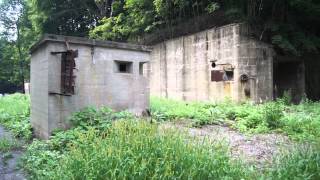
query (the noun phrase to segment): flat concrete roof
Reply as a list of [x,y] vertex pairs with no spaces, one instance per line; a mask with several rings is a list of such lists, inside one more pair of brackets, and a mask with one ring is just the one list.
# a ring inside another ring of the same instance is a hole
[[91,46],[104,47],[108,48],[121,49],[137,51],[150,52],[152,51],[152,48],[148,46],[138,45],[133,44],[116,42],[110,41],[97,40],[80,37],[67,36],[50,34],[44,34],[40,40],[31,47],[30,52],[31,54],[36,51],[39,47],[47,42],[60,42],[64,43],[67,42],[70,44],[77,44]]

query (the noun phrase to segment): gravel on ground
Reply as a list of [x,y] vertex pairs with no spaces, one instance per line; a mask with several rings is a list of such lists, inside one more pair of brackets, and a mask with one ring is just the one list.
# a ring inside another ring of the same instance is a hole
[[186,131],[193,137],[207,138],[211,141],[224,141],[228,145],[230,149],[231,157],[235,159],[241,159],[250,164],[254,165],[258,168],[263,168],[271,164],[273,157],[279,153],[284,151],[288,151],[294,144],[287,136],[280,134],[275,133],[263,134],[247,135],[239,132],[226,126],[216,125],[207,125],[200,128],[189,127],[186,123],[173,122],[161,124],[162,127],[167,128],[173,128],[178,129],[182,131]]

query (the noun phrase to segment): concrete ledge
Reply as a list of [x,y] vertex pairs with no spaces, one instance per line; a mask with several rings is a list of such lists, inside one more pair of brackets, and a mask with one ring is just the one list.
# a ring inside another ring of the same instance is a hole
[[31,54],[37,50],[41,45],[46,43],[47,42],[63,42],[63,43],[67,42],[71,44],[78,44],[91,46],[106,47],[110,48],[123,49],[137,51],[151,52],[152,48],[148,46],[138,45],[126,43],[122,43],[110,41],[106,41],[90,39],[79,37],[68,36],[49,34],[44,34],[42,38],[36,43],[31,47],[30,52]]

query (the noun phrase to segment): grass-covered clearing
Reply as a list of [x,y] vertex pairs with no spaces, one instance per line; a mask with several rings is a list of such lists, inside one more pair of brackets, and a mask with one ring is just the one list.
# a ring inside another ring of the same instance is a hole
[[219,103],[207,103],[185,102],[152,97],[151,111],[154,118],[159,121],[176,120],[190,120],[194,126],[201,126],[211,124],[225,124],[244,133],[267,133],[273,131],[283,133],[294,139],[303,141],[310,140],[312,141],[320,139],[320,103],[316,102],[306,101],[298,105],[289,104],[287,99],[280,99],[274,102],[270,102],[258,105],[247,103],[237,104],[227,100]]
[[3,97],[0,97],[0,124],[7,128],[9,130],[13,133],[15,137],[20,138],[22,138],[26,140],[30,140],[32,138],[32,134],[30,120],[30,100],[29,96],[27,96],[20,94],[16,94],[12,95]]
[[[320,179],[320,148],[316,142],[319,135],[319,113],[317,109],[320,103],[306,102],[300,105],[287,105],[284,100],[260,105],[243,104],[239,105],[228,102],[216,104],[188,103],[152,98],[152,109],[153,119],[160,121],[179,119],[184,119],[192,121],[194,125],[199,126],[206,124],[221,123],[227,124],[243,132],[252,133],[276,131],[287,134],[294,139],[299,140],[301,145],[288,153],[282,154],[274,158],[272,165],[265,169],[261,170],[246,164],[239,159],[235,160],[229,157],[229,148],[222,142],[192,138],[186,133],[180,132],[175,129],[167,129],[159,128],[159,123],[151,123],[142,119],[138,119],[126,112],[116,113],[107,108],[97,109],[89,108],[74,114],[70,121],[74,123],[74,128],[63,132],[56,132],[49,141],[34,140],[29,146],[23,159],[23,166],[28,173],[30,179],[293,179]],[[11,113],[12,117],[0,122],[5,122],[7,128],[15,130],[13,124],[20,123],[30,127],[29,121],[13,120],[19,117],[16,113]],[[8,96],[0,99],[0,107],[11,107],[4,104],[16,101],[14,97]],[[20,101],[24,101],[27,105],[21,111],[29,112],[28,98],[16,98]],[[29,133],[15,133],[24,134],[29,138]],[[3,108],[2,113],[7,111]]]

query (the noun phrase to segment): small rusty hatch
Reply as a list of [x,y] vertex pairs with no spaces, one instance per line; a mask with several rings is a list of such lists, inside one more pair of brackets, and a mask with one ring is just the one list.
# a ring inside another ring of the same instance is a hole
[[212,70],[211,73],[211,81],[214,82],[218,82],[223,81],[224,72],[219,70]]

